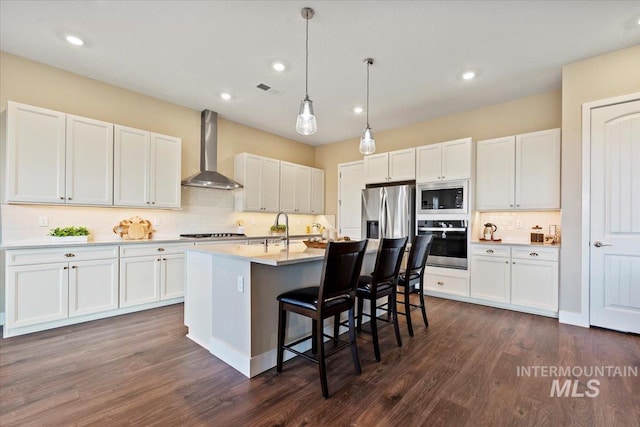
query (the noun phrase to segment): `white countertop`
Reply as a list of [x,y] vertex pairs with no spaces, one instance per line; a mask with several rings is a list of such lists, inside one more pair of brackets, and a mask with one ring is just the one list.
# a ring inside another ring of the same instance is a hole
[[523,246],[553,248],[560,248],[560,243],[553,244],[551,243],[533,243],[524,241],[512,240],[514,241],[509,240],[495,241],[488,241],[472,240],[470,244],[491,245],[498,245],[519,246]]
[[[234,245],[228,244],[208,245],[202,245],[187,249],[188,252],[192,251],[208,253],[216,256],[246,260],[250,262],[274,266],[279,266],[321,260],[325,257],[325,249],[312,248],[308,248],[302,243],[290,243],[288,247],[278,244],[268,245],[265,249],[265,245]],[[377,250],[378,242],[370,240],[367,246],[367,252],[372,252]]]

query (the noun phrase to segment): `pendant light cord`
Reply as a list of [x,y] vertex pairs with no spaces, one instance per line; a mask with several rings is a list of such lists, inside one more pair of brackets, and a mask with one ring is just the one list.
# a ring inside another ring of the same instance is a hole
[[369,72],[370,62],[371,61],[367,60],[367,105],[367,120],[366,118],[367,124],[367,128],[369,128]]
[[305,98],[308,98],[308,25],[309,19],[308,14],[305,19],[306,23],[306,31],[305,52]]

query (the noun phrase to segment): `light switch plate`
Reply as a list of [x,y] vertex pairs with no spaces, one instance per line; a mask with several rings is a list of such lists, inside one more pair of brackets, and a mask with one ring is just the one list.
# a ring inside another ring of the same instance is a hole
[[244,291],[244,283],[243,276],[237,276],[237,291],[241,293]]
[[48,218],[47,216],[40,216],[38,219],[38,225],[41,227],[46,227],[49,225]]

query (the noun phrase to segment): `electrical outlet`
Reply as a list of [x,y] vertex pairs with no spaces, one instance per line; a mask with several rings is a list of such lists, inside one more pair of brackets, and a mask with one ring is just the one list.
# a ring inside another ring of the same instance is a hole
[[160,226],[161,224],[160,218],[157,217],[152,219],[154,220],[152,221],[154,226]]
[[237,291],[241,293],[244,291],[244,281],[243,276],[237,276]]
[[523,224],[522,219],[517,219],[516,222],[516,227],[517,229],[521,229],[523,228]]
[[42,227],[46,227],[49,225],[48,218],[47,216],[40,216],[38,219],[38,225]]

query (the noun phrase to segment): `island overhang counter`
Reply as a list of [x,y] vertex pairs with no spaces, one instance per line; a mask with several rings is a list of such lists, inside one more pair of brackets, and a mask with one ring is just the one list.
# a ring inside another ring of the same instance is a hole
[[[306,247],[303,243],[292,243],[287,246],[281,245],[223,245],[197,246],[186,251],[185,270],[185,299],[184,304],[185,324],[188,328],[187,337],[206,349],[212,354],[248,377],[252,377],[271,368],[276,365],[278,306],[276,297],[283,292],[307,286],[317,286],[320,281],[325,250]],[[306,318],[291,314],[287,323],[287,342],[310,334],[311,322]],[[377,240],[368,243],[362,271],[369,273],[373,270],[377,248]],[[310,341],[299,344],[302,351],[310,348]],[[329,334],[333,329],[328,321],[325,328]]]

